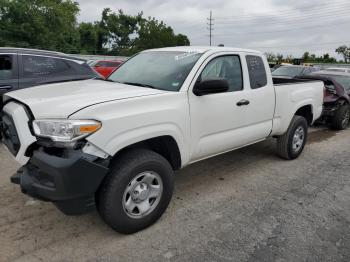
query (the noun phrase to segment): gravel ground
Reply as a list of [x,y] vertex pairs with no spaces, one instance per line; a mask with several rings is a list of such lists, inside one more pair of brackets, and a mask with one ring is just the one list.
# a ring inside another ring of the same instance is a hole
[[350,261],[350,130],[336,133],[332,131],[321,129],[313,129],[307,146],[300,158],[294,161],[284,161],[275,156],[273,139],[195,164],[177,173],[174,197],[165,215],[153,226],[137,234],[125,236],[114,232],[103,223],[96,212],[77,217],[69,217],[62,214],[49,203],[36,201],[22,194],[17,186],[10,183],[9,178],[18,166],[4,149],[0,147],[0,261],[182,261]]

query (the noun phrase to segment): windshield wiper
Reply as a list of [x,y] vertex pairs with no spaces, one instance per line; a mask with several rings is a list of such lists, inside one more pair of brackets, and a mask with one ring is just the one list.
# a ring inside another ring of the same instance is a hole
[[160,89],[152,85],[139,83],[135,82],[122,82],[122,84],[132,85],[137,86],[150,88],[155,89]]

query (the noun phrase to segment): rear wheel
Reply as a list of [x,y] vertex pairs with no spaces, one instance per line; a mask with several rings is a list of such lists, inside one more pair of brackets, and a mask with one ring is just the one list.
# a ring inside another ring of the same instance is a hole
[[150,150],[136,149],[125,153],[112,165],[111,170],[104,181],[98,193],[98,209],[100,214],[106,223],[118,232],[127,234],[134,233],[151,225],[158,220],[165,211],[171,199],[173,190],[173,171],[167,160],[160,155]]
[[294,116],[286,133],[281,136],[277,137],[277,147],[278,155],[283,158],[289,160],[297,158],[302,152],[306,142],[307,136],[308,124],[305,118],[300,116]]
[[338,130],[343,130],[347,128],[349,124],[350,116],[350,106],[347,104],[339,106],[332,120],[331,125],[332,128]]

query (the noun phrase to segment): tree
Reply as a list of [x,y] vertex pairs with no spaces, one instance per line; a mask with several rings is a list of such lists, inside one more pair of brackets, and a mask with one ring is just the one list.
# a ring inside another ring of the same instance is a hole
[[129,49],[133,48],[133,43],[134,39],[133,38],[138,32],[138,25],[142,18],[142,12],[135,16],[127,15],[121,10],[118,10],[118,13],[111,12],[111,9],[105,9],[105,18],[103,18],[108,30],[109,36],[109,42],[111,45],[112,49],[118,53],[127,53]]
[[98,30],[104,33],[104,37],[99,41],[98,46],[109,49],[108,53],[122,55],[130,55],[145,49],[169,46],[174,46],[189,45],[190,42],[186,35],[180,34],[176,35],[171,27],[167,26],[163,21],[159,21],[154,18],[149,18],[147,19],[143,18],[143,13],[141,12],[134,16],[125,14],[121,9],[117,13],[113,12],[108,7],[102,11],[102,18],[98,25]]
[[304,63],[305,62],[306,64],[306,62],[310,62],[310,53],[309,52],[305,52],[302,57]]
[[103,47],[108,43],[109,39],[109,33],[107,25],[108,14],[110,11],[110,9],[109,8],[105,8],[102,12],[102,16],[100,21],[94,23],[97,27],[97,52],[101,54],[105,52],[107,50]]
[[96,53],[99,48],[98,43],[99,41],[98,37],[98,33],[99,27],[98,29],[98,24],[88,23],[84,23],[84,22],[79,24],[78,28],[80,39],[80,53],[85,54],[87,54],[92,53],[92,54]]
[[332,57],[329,57],[331,56],[327,53],[325,54],[321,57],[323,63],[336,63],[336,59]]
[[159,21],[154,18],[149,17],[148,19],[142,19],[140,22],[140,27],[138,31],[138,36],[135,40],[135,48],[139,50],[161,47],[181,45],[189,45],[190,43],[188,39],[185,35],[176,35],[171,27],[167,26],[163,21]]
[[283,54],[278,53],[276,56],[277,60],[277,61],[279,64],[282,63],[283,59]]
[[276,60],[276,55],[274,53],[270,52],[265,52],[264,54],[268,61],[271,62],[275,62]]
[[182,45],[190,45],[189,39],[184,34],[175,34],[172,28],[164,23],[153,18],[144,19],[142,11],[136,15],[127,15],[121,9],[114,13],[110,8],[105,8],[102,12],[100,21],[96,21],[92,23],[83,22],[78,24],[76,18],[79,12],[79,4],[73,0],[0,0],[0,46],[28,47],[61,51],[68,53],[99,54],[109,54],[130,55],[147,48]]
[[175,38],[176,46],[189,46],[190,44],[190,42],[187,36],[182,34],[177,34],[179,35],[175,35]]
[[79,42],[79,36],[76,27],[76,17],[79,11],[79,7],[77,3],[70,0],[1,0],[0,5],[0,45],[28,47],[35,47],[52,50],[57,50],[69,52],[74,51]]
[[317,60],[316,59],[316,55],[315,54],[311,54],[310,56],[310,60],[313,61]]
[[289,56],[288,54],[285,60],[287,63],[292,63],[294,58],[293,57],[291,54]]
[[344,55],[343,56],[345,63],[348,63],[348,61],[350,58],[350,47],[345,46],[347,45],[343,45],[339,47],[335,50],[338,54]]

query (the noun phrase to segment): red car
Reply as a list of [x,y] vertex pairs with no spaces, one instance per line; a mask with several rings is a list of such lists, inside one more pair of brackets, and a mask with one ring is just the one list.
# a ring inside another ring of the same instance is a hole
[[97,61],[96,61],[90,65],[94,70],[105,78],[106,78],[117,68],[125,61],[121,60],[99,60]]

